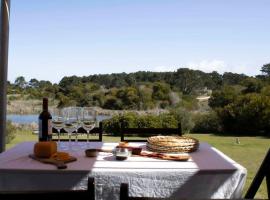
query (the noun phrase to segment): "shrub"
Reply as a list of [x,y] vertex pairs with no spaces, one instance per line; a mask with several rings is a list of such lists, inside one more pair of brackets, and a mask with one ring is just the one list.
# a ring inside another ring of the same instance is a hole
[[103,120],[103,125],[105,132],[110,133],[114,135],[119,135],[120,129],[122,124],[123,128],[174,128],[178,127],[178,123],[181,122],[182,126],[182,130],[184,133],[188,133],[193,128],[194,124],[190,115],[187,111],[178,109],[173,112],[157,115],[139,115],[135,113],[128,113],[121,115],[116,115],[111,118],[112,119]]
[[194,117],[194,121],[195,125],[193,129],[193,132],[200,133],[217,133],[221,132],[222,129],[221,122],[216,113],[214,112],[210,112],[208,113],[200,114],[196,114]]
[[270,128],[269,124],[270,120],[270,97],[255,93],[248,94],[239,96],[236,100],[223,108],[218,109],[217,112],[222,122],[224,129],[224,131],[229,132],[257,135],[261,133],[267,134],[269,132]]
[[6,134],[5,143],[7,144],[11,142],[15,137],[16,127],[12,125],[11,121],[7,121],[6,130]]
[[188,133],[193,129],[194,125],[194,123],[190,112],[185,109],[181,108],[180,108],[173,110],[170,112],[175,118],[177,122],[181,122],[182,128],[182,132],[184,133]]

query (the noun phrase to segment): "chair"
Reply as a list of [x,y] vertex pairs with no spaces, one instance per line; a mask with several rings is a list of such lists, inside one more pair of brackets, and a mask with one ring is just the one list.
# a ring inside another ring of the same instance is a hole
[[125,135],[132,134],[134,135],[135,133],[138,137],[139,135],[143,136],[160,135],[164,134],[169,135],[177,135],[181,136],[182,134],[181,122],[178,125],[178,128],[123,128],[123,125],[121,125],[120,133],[121,135],[121,141],[134,142],[146,142],[146,139],[125,139]]
[[[96,141],[102,141],[103,131],[103,126],[102,122],[99,122],[99,126],[97,127],[96,127],[90,131],[90,134],[93,134],[98,133],[98,138],[96,139],[90,139],[88,140],[93,142]],[[86,133],[86,132],[81,126],[78,130],[79,133]],[[61,133],[65,133],[67,132],[63,129],[61,129]],[[60,139],[60,141],[70,141],[67,139]],[[57,130],[53,128],[53,133],[57,133]],[[78,139],[78,141],[86,141],[86,139]],[[58,139],[53,138],[52,140],[54,141],[58,141]]]
[[[126,183],[122,183],[120,186],[120,200],[164,200],[164,198],[160,198],[146,197],[130,197],[129,194],[129,185]],[[168,198],[165,199],[168,200]]]
[[270,199],[270,147],[268,151],[268,152],[265,157],[260,167],[247,192],[245,196],[245,199],[253,199],[255,196],[264,178],[266,178],[267,190],[268,195],[268,199]]
[[88,181],[88,189],[86,190],[76,190],[56,191],[31,191],[11,192],[0,192],[0,199],[3,200],[15,200],[13,199],[20,200],[40,200],[61,199],[79,199],[84,200],[82,199],[89,200],[95,200],[95,187],[94,178],[89,176]]

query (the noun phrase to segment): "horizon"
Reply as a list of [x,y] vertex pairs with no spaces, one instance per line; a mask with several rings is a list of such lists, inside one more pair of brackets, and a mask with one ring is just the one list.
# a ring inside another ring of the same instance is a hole
[[[32,77],[28,79],[27,78],[23,76],[25,79],[25,80],[29,82],[32,79],[37,79],[39,81],[49,81],[53,84],[59,84],[61,80],[65,77],[70,77],[75,76],[80,77],[87,76],[85,77],[92,76],[97,75],[95,76],[104,75],[120,74],[124,73],[128,74],[142,72],[147,72],[160,73],[164,73],[169,72],[174,73],[179,69],[185,69],[185,67],[181,67],[174,71],[142,71],[128,72],[110,73],[98,74],[82,75],[83,76],[77,75],[71,75],[62,77],[58,82],[53,82],[49,80],[45,79],[38,79],[34,77]],[[236,73],[234,74],[245,75],[251,77],[255,77],[255,76],[263,74],[264,73],[260,72],[262,73],[251,76],[253,75],[248,75],[244,73]],[[209,72],[206,72],[202,70],[197,69],[193,69],[187,68],[190,70],[196,70],[200,71],[204,73],[211,73],[216,71]],[[227,72],[221,73],[217,72],[221,75],[223,75],[225,73],[234,73],[232,72]],[[16,80],[12,81],[8,80],[10,83],[14,83],[15,81]],[[14,79],[21,77],[19,76]]]
[[160,0],[138,1],[130,1],[116,0],[108,2],[100,1],[71,0],[67,3],[63,0],[52,1],[18,0],[11,0],[10,29],[9,64],[8,80],[12,82],[19,76],[23,76],[28,80],[35,78],[39,80],[48,80],[53,83],[58,83],[64,76],[87,76],[97,74],[126,73],[133,73],[138,71],[169,72],[175,71],[180,67],[203,71],[207,73],[215,71],[221,74],[228,72],[243,74],[254,76],[260,74],[260,68],[265,64],[270,62],[270,42],[269,38],[270,28],[270,14],[267,9],[270,2],[266,1],[217,1],[207,0],[203,2],[170,0],[165,2]]

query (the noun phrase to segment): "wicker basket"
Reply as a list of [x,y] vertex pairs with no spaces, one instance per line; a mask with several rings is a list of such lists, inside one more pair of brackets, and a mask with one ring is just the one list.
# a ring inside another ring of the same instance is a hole
[[193,152],[197,150],[199,146],[199,142],[197,139],[189,137],[179,136],[152,136],[154,137],[149,137],[147,140],[147,146],[146,144],[147,149],[154,152],[165,153],[176,153],[189,152]]

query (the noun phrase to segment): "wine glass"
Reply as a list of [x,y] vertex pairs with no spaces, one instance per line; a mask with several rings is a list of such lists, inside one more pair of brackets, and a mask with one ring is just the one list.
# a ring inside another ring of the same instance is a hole
[[69,148],[71,144],[71,137],[73,132],[75,132],[76,138],[75,142],[77,143],[77,132],[79,124],[78,109],[77,107],[67,107],[69,108],[65,108],[63,111],[65,117],[64,128],[68,133],[69,141]]
[[52,112],[52,121],[53,129],[54,127],[57,131],[58,141],[58,147],[61,148],[60,141],[60,132],[61,130],[64,126],[64,119],[62,110],[57,108],[53,108],[51,112]]
[[82,113],[83,111],[82,125],[85,130],[86,130],[87,134],[87,147],[89,144],[89,135],[91,130],[95,127],[96,121],[96,111],[93,109],[88,107],[84,107]]

